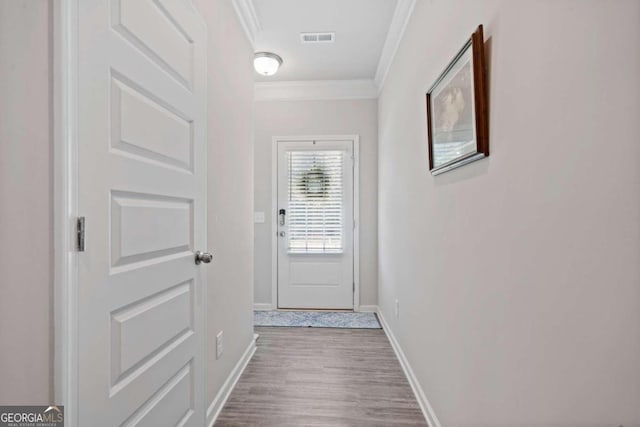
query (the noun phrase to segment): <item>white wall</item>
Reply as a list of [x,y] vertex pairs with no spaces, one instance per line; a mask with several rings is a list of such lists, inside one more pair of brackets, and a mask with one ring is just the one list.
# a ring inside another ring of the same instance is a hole
[[272,136],[313,135],[360,134],[360,284],[360,305],[377,305],[377,100],[321,100],[316,101],[260,101],[255,103],[255,210],[265,212],[265,224],[255,224],[255,259],[254,294],[256,303],[265,304],[271,303],[271,237],[272,205],[271,192],[272,162]]
[[[379,303],[390,325],[443,426],[640,426],[640,1],[490,1],[432,0],[418,2],[379,101]],[[425,116],[425,92],[479,23],[484,25],[489,67],[491,157],[434,178],[428,171]],[[400,319],[394,319],[394,299],[400,300]]]
[[47,404],[53,398],[52,343],[52,202],[51,83],[50,6],[47,0],[20,1],[0,0],[0,404]]
[[[208,365],[208,402],[212,401],[253,338],[253,318],[252,314],[253,282],[253,158],[253,50],[243,33],[230,1],[226,0],[195,0],[196,6],[203,16],[208,26],[209,73],[208,90],[209,94],[208,147],[208,249],[215,255],[212,262],[208,267],[207,337]],[[216,361],[216,333],[224,331],[224,355]]]

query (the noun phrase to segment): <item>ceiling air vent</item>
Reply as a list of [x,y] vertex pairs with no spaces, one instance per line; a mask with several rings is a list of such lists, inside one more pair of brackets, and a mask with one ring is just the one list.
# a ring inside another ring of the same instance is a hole
[[335,33],[331,32],[325,32],[321,33],[301,33],[300,36],[302,44],[311,43],[333,43],[335,40]]

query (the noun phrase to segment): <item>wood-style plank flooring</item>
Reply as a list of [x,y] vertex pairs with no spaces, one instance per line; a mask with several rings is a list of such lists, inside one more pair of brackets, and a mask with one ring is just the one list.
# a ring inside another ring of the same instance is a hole
[[260,336],[256,353],[238,382],[217,420],[216,426],[388,426],[426,425],[423,415],[383,330],[348,329],[261,327],[255,330]]

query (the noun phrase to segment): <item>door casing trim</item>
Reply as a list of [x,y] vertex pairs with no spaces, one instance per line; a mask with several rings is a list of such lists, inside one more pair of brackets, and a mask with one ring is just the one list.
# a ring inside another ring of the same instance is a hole
[[278,262],[277,217],[276,213],[278,208],[277,189],[278,172],[277,168],[278,152],[278,142],[313,141],[352,141],[353,145],[354,164],[353,171],[353,218],[354,222],[353,237],[353,278],[354,282],[353,303],[353,311],[360,311],[360,224],[360,214],[359,210],[360,190],[359,169],[360,161],[359,138],[358,134],[350,135],[312,135],[272,136],[271,193],[271,290],[271,310],[278,310]]
[[78,349],[77,330],[78,251],[76,252],[74,236],[76,218],[78,214],[77,74],[77,56],[78,34],[77,20],[78,0],[54,0],[52,4],[53,52],[53,157],[53,193],[54,261],[53,302],[54,320],[53,403],[65,406],[65,424],[69,427],[77,427],[78,419]]

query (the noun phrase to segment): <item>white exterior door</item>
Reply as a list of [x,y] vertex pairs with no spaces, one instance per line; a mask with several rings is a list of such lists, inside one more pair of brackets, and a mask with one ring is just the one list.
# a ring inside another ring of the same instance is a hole
[[205,418],[204,397],[204,265],[194,264],[194,250],[206,250],[205,230],[206,134],[206,28],[189,0],[78,0],[78,47],[78,212],[86,218],[86,248],[78,257],[78,426],[203,426]]
[[278,238],[278,308],[333,309],[352,309],[354,297],[353,192],[354,141],[317,141],[278,141],[277,188],[278,211],[277,228]]

